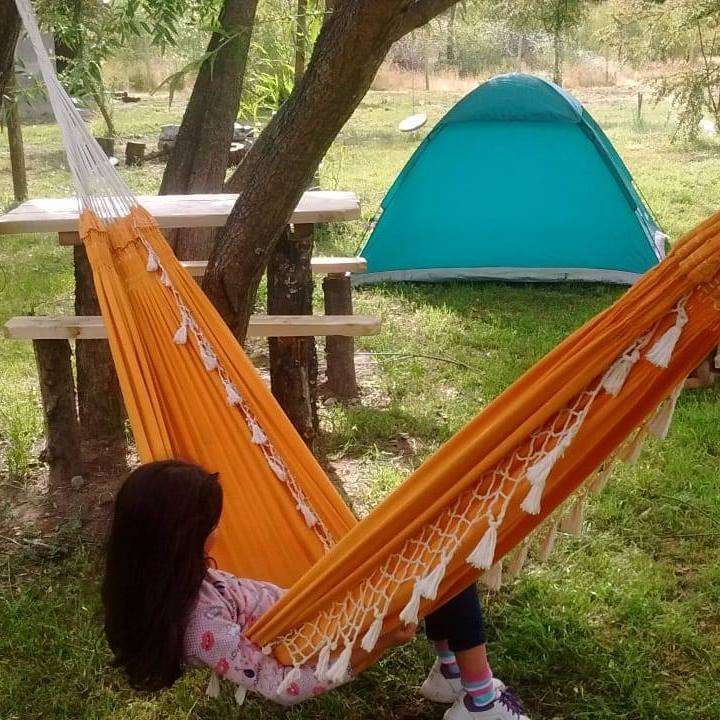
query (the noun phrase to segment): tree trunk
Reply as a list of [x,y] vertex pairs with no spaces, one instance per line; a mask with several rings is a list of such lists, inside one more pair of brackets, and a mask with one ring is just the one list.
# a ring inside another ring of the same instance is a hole
[[[122,463],[125,453],[124,413],[118,382],[107,341],[101,340],[79,340],[76,344],[77,387],[80,427],[83,440],[107,447],[107,460],[108,466]],[[75,284],[75,311],[77,315],[100,315],[100,310],[94,286],[91,268],[83,245],[75,245],[74,250]]]
[[[356,397],[359,393],[356,379],[354,349],[354,341],[353,337],[333,336],[327,336],[325,343],[326,365],[326,381],[325,390],[329,393],[342,398]],[[323,282],[324,303],[325,315],[353,315],[351,282],[349,274],[342,275],[328,275]]]
[[553,45],[554,49],[554,61],[553,82],[559,86],[562,86],[563,82],[563,43],[562,32],[560,29],[556,29],[554,35],[554,41]]
[[[317,408],[317,358],[315,337],[284,337],[269,339],[271,383],[272,392],[307,445],[312,449],[319,427]],[[292,233],[287,230],[278,244],[268,267],[268,314],[312,315],[313,284],[311,266],[313,243],[313,225],[297,225]]]
[[[393,42],[454,4],[455,0],[390,0],[380,3],[375,0],[343,0],[326,19],[303,78],[268,124],[228,184],[230,189],[239,193],[239,198],[212,252],[204,287],[238,338],[244,339],[259,282],[283,229],[320,161],[365,94]],[[292,152],[278,152],[278,148],[289,148]]]
[[28,190],[22,131],[17,104],[17,99],[14,74],[11,74],[10,80],[6,87],[7,91],[6,106],[6,118],[12,178],[13,183],[14,197],[17,202],[22,202],[28,198]]
[[[225,0],[219,19],[221,29],[212,35],[207,51],[214,54],[203,65],[197,78],[163,177],[159,194],[185,194],[201,192],[222,192],[224,184],[235,122],[238,113],[256,8],[258,0]],[[207,260],[213,245],[214,233],[212,229],[197,229],[177,229],[170,234],[169,239],[179,259]]]
[[307,20],[308,0],[297,0],[297,9],[295,39],[295,53],[294,76],[295,84],[299,83],[302,78],[305,69],[307,48],[308,41],[307,34],[308,30],[307,25]]
[[14,72],[14,54],[21,26],[21,21],[16,8],[14,0],[0,0],[0,54],[0,107],[5,94],[7,85]]
[[75,389],[72,367],[70,344],[68,340],[35,340],[33,344],[38,371],[46,433],[46,458],[49,468],[50,491],[67,490],[72,476],[81,474],[79,439]]
[[449,13],[447,29],[448,34],[446,48],[446,60],[449,66],[450,65],[454,64],[456,59],[455,42],[455,32],[456,6],[451,6]]

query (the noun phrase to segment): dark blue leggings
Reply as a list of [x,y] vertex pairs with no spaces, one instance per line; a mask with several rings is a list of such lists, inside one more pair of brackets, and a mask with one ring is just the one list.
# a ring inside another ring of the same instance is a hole
[[447,640],[451,651],[460,652],[486,643],[486,633],[482,609],[480,603],[477,588],[475,583],[425,617],[425,627],[427,638],[433,642]]

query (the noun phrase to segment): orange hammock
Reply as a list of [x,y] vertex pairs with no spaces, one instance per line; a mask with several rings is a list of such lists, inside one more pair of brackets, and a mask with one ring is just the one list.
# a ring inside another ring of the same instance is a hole
[[683,380],[720,341],[720,215],[711,218],[680,241],[674,252],[611,307],[581,328],[523,376],[438,451],[364,521],[357,523],[320,467],[299,438],[212,305],[174,257],[152,217],[137,205],[84,127],[50,67],[27,0],[17,2],[39,57],[84,210],[81,228],[125,401],[141,460],[181,457],[220,472],[226,496],[216,555],[220,566],[241,576],[268,579],[291,588],[286,596],[250,630],[250,638],[292,666],[317,661],[319,677],[330,680],[343,677],[353,646],[363,646],[371,655],[380,635],[402,622],[412,622],[483,574],[489,584],[499,583],[503,558],[515,550],[509,569],[518,572],[528,552],[530,534],[542,524],[547,530],[543,553],[551,546],[560,521],[568,531],[581,525],[584,496],[603,488],[616,458],[634,458],[648,433],[665,436]]

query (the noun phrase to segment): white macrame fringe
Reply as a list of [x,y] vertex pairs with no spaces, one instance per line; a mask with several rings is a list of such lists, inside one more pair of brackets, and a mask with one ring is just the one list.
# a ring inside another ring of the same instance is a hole
[[622,355],[610,368],[603,378],[602,383],[602,388],[611,395],[616,396],[620,393],[632,370],[640,358],[640,353],[638,349],[634,349],[631,353]]
[[662,440],[667,438],[672,422],[679,397],[682,391],[683,386],[679,385],[673,392],[660,406],[656,415],[648,425],[647,429],[650,434]]
[[531,483],[531,488],[521,504],[521,508],[527,513],[533,515],[539,514],[541,510],[541,504],[545,483],[535,482],[537,483]]
[[296,507],[302,515],[308,527],[312,528],[314,526],[318,523],[318,518],[308,506],[303,502],[296,504]]
[[200,353],[203,364],[208,372],[212,372],[218,368],[218,363],[217,358],[213,352],[202,344],[200,347]]
[[171,287],[172,285],[170,278],[165,268],[163,268],[160,280],[161,284],[166,287]]
[[584,519],[584,498],[580,496],[575,501],[569,513],[563,520],[561,524],[562,531],[570,535],[577,536],[582,534]]
[[242,706],[246,698],[247,693],[247,689],[242,685],[238,685],[235,692],[234,697],[237,705]]
[[497,523],[492,518],[486,531],[478,544],[466,559],[469,564],[478,569],[488,569],[492,567],[494,560],[497,541]]
[[273,472],[279,480],[283,482],[287,480],[287,474],[283,466],[274,457],[269,457],[267,460],[268,464]]
[[514,556],[508,568],[507,574],[510,579],[514,579],[519,576],[526,562],[529,553],[530,545],[529,541],[525,541],[517,551]]
[[338,658],[329,668],[326,674],[326,680],[332,684],[335,685],[343,682],[348,675],[352,653],[352,645],[345,647]]
[[538,557],[541,562],[547,561],[554,549],[556,543],[558,532],[558,528],[557,523],[553,523],[546,534],[543,540]]
[[315,671],[315,675],[320,682],[326,682],[329,665],[331,652],[331,648],[329,645],[325,645],[319,652],[318,659]]
[[206,690],[206,696],[213,698],[218,698],[220,694],[220,679],[218,675],[213,671],[211,674]]
[[614,464],[612,460],[609,460],[605,466],[601,467],[596,474],[589,487],[589,491],[592,495],[596,496],[603,492],[608,483],[613,471]]
[[148,254],[146,269],[149,272],[156,272],[159,268],[159,262],[157,256],[154,251],[150,250]]
[[632,465],[636,463],[642,452],[647,436],[647,428],[640,428],[631,442],[622,447],[618,453],[618,457],[628,465]]
[[187,326],[184,321],[179,327],[176,332],[174,336],[174,340],[175,344],[182,345],[186,345],[188,338],[188,331]]
[[676,346],[682,334],[683,329],[688,321],[688,316],[684,306],[684,300],[677,306],[675,324],[662,335],[647,354],[646,359],[651,363],[660,368],[667,368],[669,365]]
[[234,406],[240,405],[242,403],[242,399],[238,391],[234,385],[230,382],[226,382],[224,385],[226,393],[226,398],[229,405]]
[[418,581],[418,587],[421,597],[431,600],[436,599],[440,584],[445,575],[447,567],[447,562],[444,557],[437,566],[427,575]]
[[419,586],[419,582],[415,582],[410,599],[399,615],[399,619],[406,625],[418,623],[418,616],[421,597],[421,589]]
[[502,586],[502,562],[498,562],[491,567],[481,578],[482,583],[491,591],[499,591]]
[[269,440],[257,422],[253,421],[248,422],[251,432],[251,438],[253,443],[259,445],[265,444]]
[[299,667],[295,666],[288,672],[286,674],[282,682],[278,686],[276,690],[276,695],[282,695],[287,692],[291,684],[298,681],[301,676],[301,672]]
[[361,648],[370,654],[373,651],[382,633],[384,618],[381,616],[376,616],[361,640]]

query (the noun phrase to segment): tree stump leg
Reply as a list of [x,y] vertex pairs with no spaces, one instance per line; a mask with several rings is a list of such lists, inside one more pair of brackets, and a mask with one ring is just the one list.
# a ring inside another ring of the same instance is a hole
[[70,343],[66,340],[34,340],[33,345],[38,371],[46,435],[46,457],[49,467],[49,479],[51,491],[68,488],[72,477],[81,473],[79,445],[79,432],[75,388],[72,365]]
[[130,141],[126,142],[125,155],[126,166],[142,166],[144,163],[146,144],[139,142]]
[[[315,338],[309,337],[287,338],[269,338],[271,387],[274,395],[308,447],[313,448],[319,426],[317,410],[317,356]],[[268,314],[312,315],[313,287],[311,261],[313,245],[313,225],[295,225],[293,232],[286,230],[268,266]]]
[[[81,438],[84,442],[96,445],[98,449],[97,455],[103,467],[112,468],[124,467],[126,461],[125,416],[119,386],[108,343],[104,340],[83,340],[76,343],[77,390]],[[75,284],[75,311],[77,315],[100,315],[100,310],[94,286],[91,268],[84,247],[81,243],[74,246]]]
[[[340,398],[349,398],[356,397],[359,392],[357,384],[354,356],[354,341],[352,337],[328,336],[325,341],[327,374],[327,381],[325,387],[328,392]],[[353,315],[352,296],[350,274],[330,274],[323,280],[323,286],[325,313],[329,315]]]

